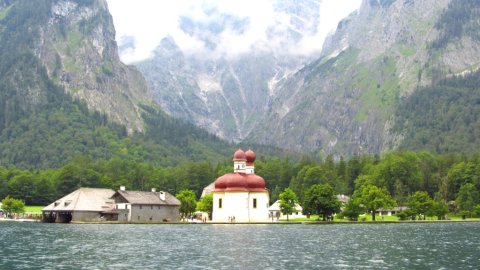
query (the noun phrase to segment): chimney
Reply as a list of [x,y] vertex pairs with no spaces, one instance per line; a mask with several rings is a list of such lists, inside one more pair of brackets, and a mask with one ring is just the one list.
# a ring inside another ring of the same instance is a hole
[[165,201],[165,192],[161,191],[158,193],[160,193],[159,196],[162,201]]
[[125,186],[120,186],[120,191],[125,191],[125,189],[126,191]]
[[156,192],[156,188],[152,188],[151,191],[152,192]]

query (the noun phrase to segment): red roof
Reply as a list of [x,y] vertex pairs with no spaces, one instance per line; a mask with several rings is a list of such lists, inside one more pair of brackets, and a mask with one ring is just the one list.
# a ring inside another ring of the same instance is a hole
[[246,156],[244,151],[243,150],[239,148],[234,154],[233,157],[233,161],[246,161]]
[[228,173],[218,178],[215,182],[215,191],[247,191],[260,192],[265,191],[265,182],[263,178],[259,176],[254,174],[234,173]]
[[256,159],[256,155],[255,152],[250,149],[249,150],[245,152],[246,159],[247,163],[247,165],[253,165],[253,163],[254,163]]

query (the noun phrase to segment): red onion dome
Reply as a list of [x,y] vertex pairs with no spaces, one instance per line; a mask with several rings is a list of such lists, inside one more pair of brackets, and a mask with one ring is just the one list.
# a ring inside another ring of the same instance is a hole
[[244,161],[246,160],[246,156],[244,151],[243,150],[239,148],[234,154],[233,157],[233,161]]
[[215,184],[214,182],[215,191],[224,191],[226,189],[227,175],[227,174],[224,175],[216,179]]
[[245,174],[233,173],[234,174],[229,174],[229,176],[226,183],[226,191],[247,191],[247,179],[245,176]]
[[255,152],[250,149],[249,150],[245,152],[246,159],[248,163],[254,163],[256,159],[256,155]]
[[247,187],[249,191],[259,191],[257,192],[265,191],[265,180],[261,177],[257,175],[253,174],[251,174],[246,176],[247,178]]
[[220,191],[247,191],[247,185],[248,187],[247,179],[245,175],[246,174],[234,173],[230,173],[222,176],[218,178],[215,182],[215,191],[219,192]]

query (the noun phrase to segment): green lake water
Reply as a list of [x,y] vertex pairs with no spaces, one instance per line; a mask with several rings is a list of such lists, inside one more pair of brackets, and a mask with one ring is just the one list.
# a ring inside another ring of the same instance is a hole
[[56,224],[0,222],[0,269],[366,269],[480,269],[480,223],[457,222],[453,223],[401,224],[276,225],[156,225]]

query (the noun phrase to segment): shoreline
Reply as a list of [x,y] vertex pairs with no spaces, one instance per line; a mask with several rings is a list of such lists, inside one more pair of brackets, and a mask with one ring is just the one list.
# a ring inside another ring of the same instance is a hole
[[[237,222],[233,223],[229,222],[209,222],[211,221],[203,222],[199,221],[189,222],[169,222],[147,223],[125,223],[113,221],[108,222],[104,221],[98,222],[87,222],[79,221],[69,222],[72,224],[105,224],[116,225],[127,224],[150,225],[338,225],[353,225],[366,224],[370,225],[393,224],[417,224],[419,223],[424,224],[443,223],[480,222],[480,219],[467,219],[465,220],[415,220],[393,221],[295,221],[289,222],[285,221],[273,222]],[[39,219],[10,219],[0,218],[0,222],[15,222],[38,223],[49,223],[47,222],[43,222]],[[50,223],[53,224],[69,224],[69,223]]]
[[[347,225],[351,224],[353,225],[366,224],[370,225],[393,224],[410,224],[420,223],[425,224],[432,223],[447,223],[476,222],[480,222],[480,220],[416,220],[414,221],[411,220],[407,221],[374,221],[376,222],[368,221],[349,221],[331,222],[316,221],[280,222],[237,222],[233,223],[227,222],[172,222],[150,223],[130,223],[108,222],[71,222],[71,224],[109,224],[113,225],[117,224],[150,225],[338,225]],[[59,223],[51,223],[54,224],[61,224]]]

